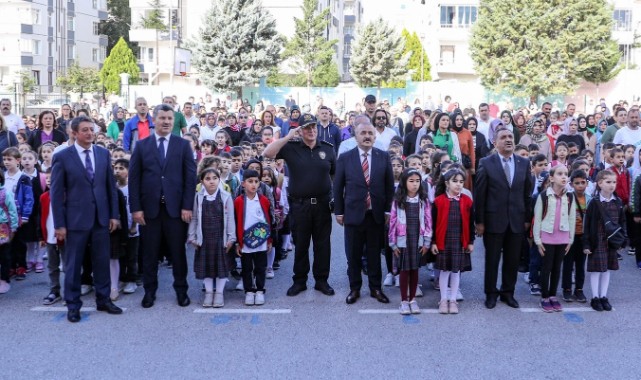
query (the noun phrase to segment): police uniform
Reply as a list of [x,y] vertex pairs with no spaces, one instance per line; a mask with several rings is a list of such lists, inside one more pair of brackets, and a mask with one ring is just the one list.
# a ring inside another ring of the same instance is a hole
[[277,154],[276,159],[284,159],[288,166],[290,177],[288,188],[293,237],[295,242],[295,257],[293,281],[295,285],[305,286],[310,268],[309,251],[310,240],[313,239],[314,249],[313,275],[317,285],[326,285],[330,270],[330,239],[332,223],[330,206],[332,189],[332,182],[331,177],[335,171],[336,158],[333,145],[319,139],[311,150],[303,141],[298,139],[289,141]]

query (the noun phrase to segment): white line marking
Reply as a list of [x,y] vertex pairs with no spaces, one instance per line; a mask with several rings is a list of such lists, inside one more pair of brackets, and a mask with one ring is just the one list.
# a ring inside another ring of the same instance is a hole
[[200,308],[194,310],[194,313],[211,314],[290,314],[292,309],[263,309],[259,308],[237,309],[208,308]]
[[[596,311],[589,307],[564,307],[562,312],[589,312]],[[541,308],[520,308],[520,311],[525,313],[529,313],[544,312]]]
[[[395,314],[400,315],[400,313],[398,309],[362,309],[357,311],[360,314]],[[438,313],[438,309],[421,309],[421,314],[436,314]],[[415,316],[418,314],[411,314]]]
[[[57,307],[53,306],[40,306],[38,307],[34,307],[30,309],[31,311],[38,312],[66,312],[68,311],[67,307],[61,306]],[[95,312],[97,308],[93,307],[83,307],[79,310],[82,312]],[[123,312],[127,310],[127,308],[122,307],[120,308],[124,311]]]

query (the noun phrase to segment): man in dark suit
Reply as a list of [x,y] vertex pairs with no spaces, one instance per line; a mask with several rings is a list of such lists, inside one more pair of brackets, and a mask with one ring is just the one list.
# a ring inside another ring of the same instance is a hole
[[[486,252],[485,279],[486,307],[490,309],[494,308],[498,297],[510,307],[518,308],[519,304],[514,298],[514,294],[523,235],[528,230],[531,219],[530,204],[533,184],[530,172],[530,164],[528,160],[514,154],[514,137],[512,132],[503,127],[496,130],[494,143],[498,153],[483,158],[480,162],[474,187],[475,217],[477,235],[482,236]],[[497,288],[498,268],[502,256],[503,261],[502,270],[502,283],[500,292]]]
[[129,176],[129,202],[134,221],[141,225],[141,233],[143,252],[143,278],[145,293],[142,303],[143,308],[149,308],[154,305],[158,283],[158,253],[162,242],[166,246],[173,265],[174,289],[177,295],[178,305],[185,307],[191,303],[187,293],[187,263],[185,249],[187,226],[191,219],[196,183],[196,166],[192,151],[188,142],[180,137],[171,134],[174,121],[174,109],[169,105],[163,104],[154,108],[153,117],[155,128],[154,133],[138,143],[131,158]]
[[376,129],[369,123],[361,123],[356,126],[355,135],[358,146],[341,155],[338,160],[334,183],[335,216],[338,223],[344,225],[345,241],[345,248],[348,260],[348,270],[351,290],[346,299],[347,304],[354,304],[360,296],[360,289],[362,284],[361,271],[361,257],[365,251],[367,259],[368,279],[371,297],[376,298],[379,302],[388,303],[388,299],[381,289],[381,237],[384,232],[384,225],[388,221],[394,190],[393,176],[390,158],[387,152],[373,147],[376,136]]
[[93,129],[94,123],[90,118],[83,116],[71,120],[72,133],[75,138],[74,145],[54,155],[51,183],[51,200],[56,238],[65,241],[65,270],[64,293],[68,311],[67,317],[70,322],[80,322],[80,309],[82,305],[80,290],[81,286],[80,273],[87,245],[91,245],[89,252],[92,259],[97,310],[120,315],[122,310],[113,304],[109,298],[111,286],[110,281],[110,242],[109,233],[119,228],[118,200],[115,180],[112,171],[110,154],[106,149],[93,145],[94,135]]

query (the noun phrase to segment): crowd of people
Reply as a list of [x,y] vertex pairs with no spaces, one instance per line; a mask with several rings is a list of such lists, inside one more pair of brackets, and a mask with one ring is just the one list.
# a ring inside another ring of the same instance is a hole
[[[390,303],[383,287],[400,286],[400,314],[421,313],[416,297],[422,296],[418,269],[428,267],[434,288],[440,290],[439,313],[459,314],[461,273],[471,271],[475,238],[482,238],[485,249],[484,305],[491,310],[499,301],[518,309],[514,294],[519,271],[523,273],[532,295],[539,296],[543,312],[563,311],[563,302],[588,302],[583,289],[588,271],[592,309],[612,310],[607,296],[611,271],[617,270],[625,252],[635,256],[641,270],[641,136],[639,106],[618,102],[609,109],[603,100],[591,115],[578,114],[573,103],[558,111],[550,103],[500,111],[494,103],[462,109],[447,96],[443,105],[413,108],[400,100],[394,105],[368,94],[353,110],[332,109],[318,99],[313,111],[308,104],[300,108],[290,96],[282,107],[237,101],[189,101],[179,104],[173,96],[163,97],[152,108],[145,98],[136,98],[134,113],[118,105],[91,110],[77,104],[41,112],[35,119],[13,115],[10,99],[0,100],[0,150],[3,156],[0,183],[0,294],[11,292],[11,281],[24,280],[29,273],[49,272],[50,285],[42,304],[51,305],[65,299],[69,322],[80,321],[81,297],[95,290],[97,309],[114,315],[123,312],[114,302],[144,286],[143,308],[154,307],[158,285],[158,266],[171,266],[178,305],[188,307],[189,256],[195,278],[202,281],[204,307],[224,307],[226,281],[237,279],[236,289],[245,291],[245,306],[266,304],[265,289],[290,251],[294,250],[293,283],[286,294],[293,297],[306,290],[311,268],[316,290],[328,296],[336,294],[328,282],[330,270],[332,215],[343,228],[350,291],[345,300],[350,305],[359,300],[363,274],[367,275],[370,296],[382,303]],[[313,264],[308,254],[313,241]]]

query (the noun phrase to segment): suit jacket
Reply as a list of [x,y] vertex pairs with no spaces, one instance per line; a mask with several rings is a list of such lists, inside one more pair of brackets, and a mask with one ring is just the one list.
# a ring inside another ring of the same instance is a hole
[[51,181],[51,199],[55,229],[64,227],[68,230],[77,230],[84,231],[92,229],[96,220],[100,226],[109,227],[109,219],[119,219],[118,198],[116,184],[113,174],[110,155],[108,150],[94,145],[94,178],[92,182],[87,175],[85,166],[74,146],[58,152],[53,158]]
[[530,161],[514,154],[515,164],[514,174],[511,187],[505,176],[501,160],[498,154],[493,154],[480,160],[479,168],[476,174],[476,180],[474,188],[475,220],[477,224],[484,224],[486,233],[504,233],[509,227],[513,233],[525,233],[525,223],[531,223],[531,197],[533,186],[530,167]]
[[[335,215],[344,215],[344,224],[351,225],[358,225],[362,223],[365,217],[366,209],[366,198],[368,189],[363,172],[358,148],[354,148],[339,156],[337,162],[336,173],[334,177],[334,187]],[[376,222],[383,225],[385,221],[385,213],[390,211],[394,192],[394,182],[390,158],[387,152],[372,147],[370,167],[370,181],[369,190],[373,215]]]
[[129,173],[129,203],[131,212],[143,211],[146,218],[154,218],[159,215],[161,203],[161,196],[164,196],[167,213],[173,218],[179,218],[182,210],[192,210],[196,185],[196,165],[190,145],[186,140],[172,134],[168,135],[169,141],[166,150],[166,157],[163,166],[158,149],[155,134],[152,133],[149,137],[139,141],[131,157]]

